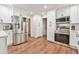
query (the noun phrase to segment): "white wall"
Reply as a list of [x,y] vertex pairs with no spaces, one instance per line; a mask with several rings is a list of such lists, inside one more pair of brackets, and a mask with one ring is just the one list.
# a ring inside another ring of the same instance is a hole
[[54,41],[55,37],[54,39],[55,35],[56,25],[56,20],[55,11],[49,11],[47,14],[47,40],[52,41]]
[[43,35],[43,21],[41,16],[39,15],[34,15],[33,17],[32,15],[31,24],[31,36],[34,37],[38,37]]

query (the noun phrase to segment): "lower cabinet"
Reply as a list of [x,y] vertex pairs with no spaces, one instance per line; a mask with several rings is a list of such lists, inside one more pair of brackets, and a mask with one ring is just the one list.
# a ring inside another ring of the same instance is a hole
[[1,37],[0,40],[0,54],[6,54],[7,52],[7,37]]
[[77,43],[78,43],[76,35],[76,33],[72,31],[70,31],[70,46],[77,47]]
[[77,48],[79,54],[79,35],[77,38]]
[[7,46],[9,46],[13,44],[13,33],[10,29],[9,31],[4,31],[8,34],[7,41]]

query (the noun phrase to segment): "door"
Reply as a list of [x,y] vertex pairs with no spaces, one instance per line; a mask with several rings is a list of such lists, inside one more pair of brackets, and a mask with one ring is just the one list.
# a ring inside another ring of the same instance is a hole
[[47,36],[47,18],[43,18],[43,36]]

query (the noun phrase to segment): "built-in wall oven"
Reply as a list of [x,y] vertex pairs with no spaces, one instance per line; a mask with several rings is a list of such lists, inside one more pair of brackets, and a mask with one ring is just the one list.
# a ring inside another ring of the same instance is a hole
[[56,26],[55,37],[55,41],[66,44],[69,44],[69,40],[70,32],[70,18],[71,17],[68,16],[64,17],[56,19]]
[[55,41],[66,44],[69,44],[69,35],[59,33],[55,33]]

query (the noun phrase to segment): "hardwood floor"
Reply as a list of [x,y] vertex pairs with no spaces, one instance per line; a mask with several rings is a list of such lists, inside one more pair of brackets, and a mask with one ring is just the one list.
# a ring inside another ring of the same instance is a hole
[[41,37],[43,38],[29,38],[28,41],[22,44],[16,46],[12,46],[8,47],[8,53],[11,54],[77,54],[77,50],[63,46],[58,44],[52,43],[46,40],[46,37]]

